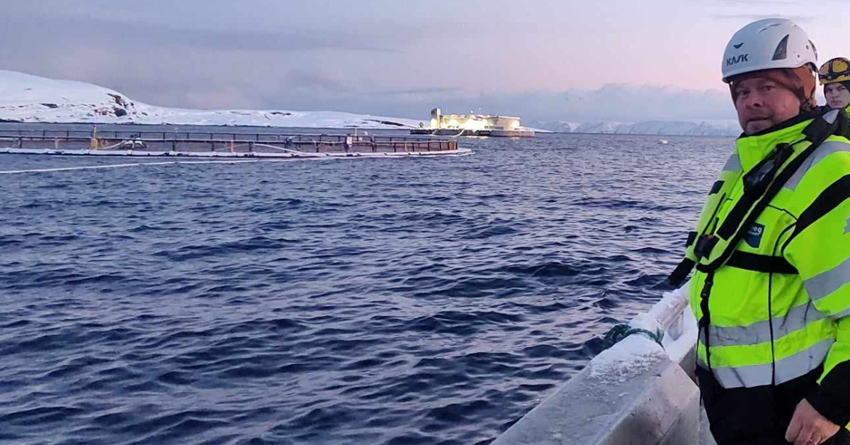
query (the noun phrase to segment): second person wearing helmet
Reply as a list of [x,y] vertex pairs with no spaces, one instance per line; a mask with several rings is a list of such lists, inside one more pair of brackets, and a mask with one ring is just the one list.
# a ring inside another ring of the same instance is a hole
[[824,94],[828,106],[834,109],[842,109],[850,113],[850,59],[839,57],[830,60],[823,65],[819,71],[819,76],[820,82],[824,87]]

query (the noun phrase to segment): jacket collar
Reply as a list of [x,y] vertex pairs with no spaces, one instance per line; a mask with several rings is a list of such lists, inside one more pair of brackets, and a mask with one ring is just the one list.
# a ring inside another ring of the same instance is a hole
[[811,121],[820,116],[822,112],[819,108],[810,112],[802,113],[795,117],[752,135],[741,135],[737,141],[737,152],[744,172],[748,171],[771,153],[779,143],[795,143],[805,138],[802,132]]

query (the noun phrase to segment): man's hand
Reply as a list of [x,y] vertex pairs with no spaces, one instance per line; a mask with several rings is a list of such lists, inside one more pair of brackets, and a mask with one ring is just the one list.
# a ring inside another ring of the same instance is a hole
[[840,427],[831,422],[816,411],[805,398],[797,406],[785,434],[786,440],[796,445],[818,445],[829,439],[839,431]]

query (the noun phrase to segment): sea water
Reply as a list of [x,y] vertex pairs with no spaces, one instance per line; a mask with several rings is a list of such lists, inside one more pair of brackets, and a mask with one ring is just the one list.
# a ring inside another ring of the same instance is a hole
[[[22,444],[469,444],[489,442],[584,366],[601,349],[601,338],[611,326],[649,308],[667,288],[663,281],[679,259],[687,234],[715,177],[733,148],[729,138],[667,137],[668,145],[651,136],[539,134],[535,139],[460,139],[461,146],[475,149],[475,156],[451,158],[266,162],[242,164],[164,165],[6,174],[0,173],[0,428],[0,442]],[[0,172],[126,163],[126,159],[0,155]]]

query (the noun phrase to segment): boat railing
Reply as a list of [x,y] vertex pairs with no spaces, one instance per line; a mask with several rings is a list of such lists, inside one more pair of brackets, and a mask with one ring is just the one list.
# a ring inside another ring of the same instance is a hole
[[492,445],[615,445],[620,444],[641,445],[699,445],[701,437],[699,391],[693,380],[694,359],[697,331],[696,323],[688,305],[686,286],[682,289],[668,293],[649,312],[636,316],[629,326],[651,332],[661,329],[665,336],[660,345],[648,335],[638,334],[629,336],[598,355],[584,369],[507,430]]

